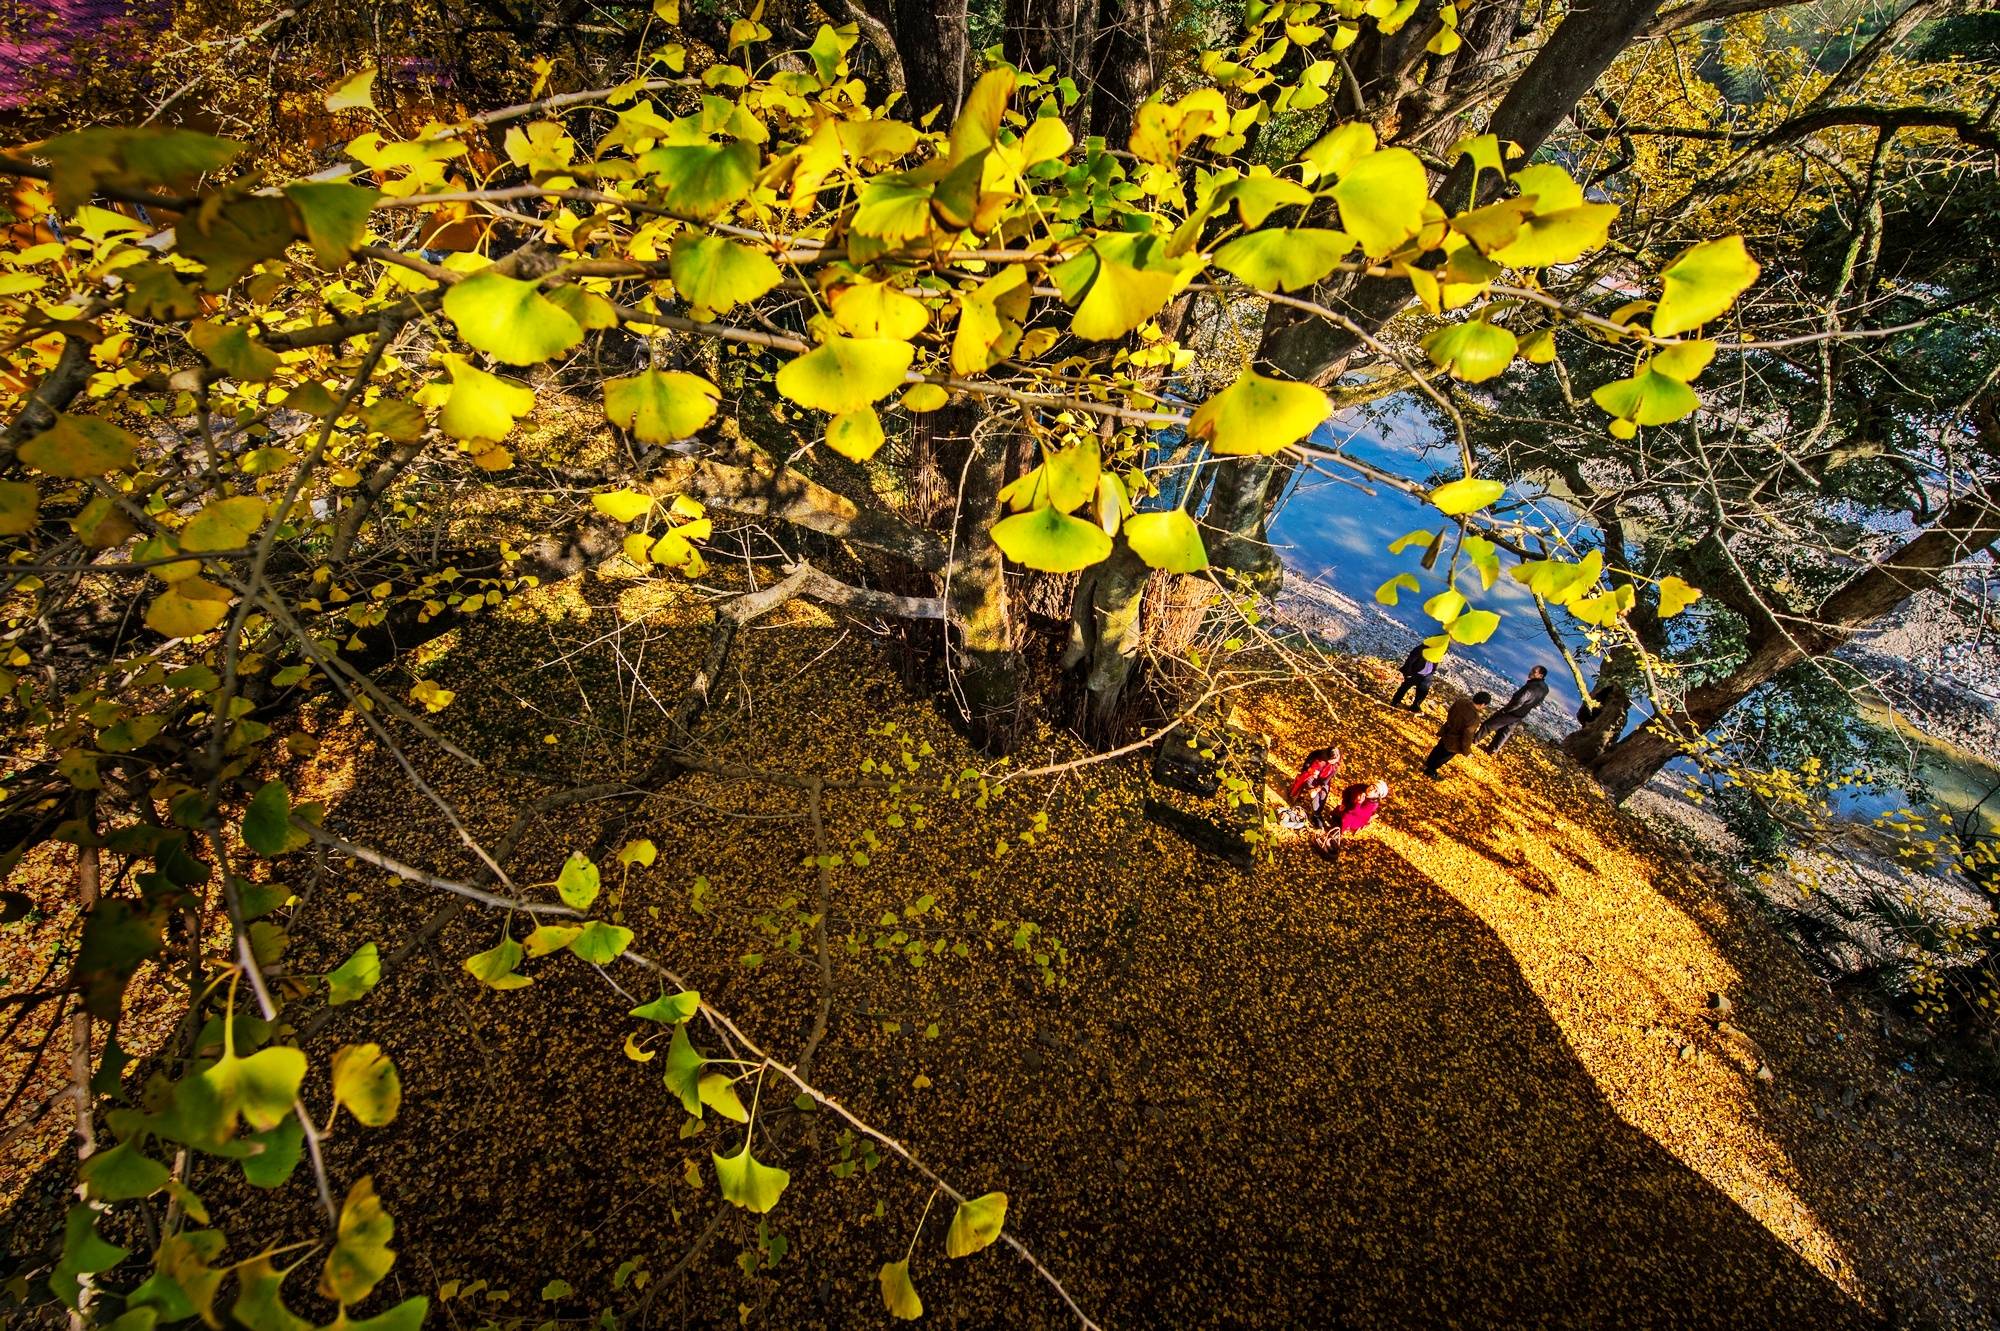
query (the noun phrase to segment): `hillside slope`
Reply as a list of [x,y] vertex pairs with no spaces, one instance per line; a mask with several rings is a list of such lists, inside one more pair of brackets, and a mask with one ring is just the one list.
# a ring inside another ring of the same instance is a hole
[[[1343,744],[1350,776],[1385,775],[1396,790],[1376,829],[1331,866],[1288,844],[1247,875],[1203,855],[1140,816],[1153,786],[1136,758],[1012,782],[980,809],[972,755],[857,634],[802,609],[744,634],[703,733],[708,755],[780,774],[790,785],[694,771],[631,806],[599,799],[530,822],[508,866],[521,884],[551,878],[570,850],[596,850],[638,949],[671,964],[780,1058],[797,1055],[819,1011],[815,855],[828,853],[829,1023],[811,1078],[967,1192],[1007,1191],[1009,1225],[1103,1326],[1976,1326],[2000,1298],[1995,1115],[1968,1091],[1909,1077],[1770,933],[1534,741],[1458,762],[1435,786],[1418,769],[1434,727],[1326,680],[1330,710],[1302,689],[1242,694],[1240,715],[1275,736],[1272,775],[1317,742]],[[613,1272],[635,1256],[659,1275],[700,1243],[703,1258],[653,1286],[650,1315],[682,1325],[871,1326],[885,1322],[875,1272],[908,1245],[929,1188],[893,1159],[838,1179],[839,1126],[766,1084],[759,1157],[793,1172],[769,1226],[789,1247],[775,1267],[744,1277],[728,1258],[757,1245],[756,1218],[718,1203],[709,1150],[734,1151],[742,1129],[714,1119],[693,1139],[657,1070],[620,1052],[651,977],[612,967],[629,1000],[571,957],[527,963],[531,988],[498,994],[471,981],[458,963],[497,940],[500,918],[470,911],[392,968],[374,996],[336,1012],[316,1043],[379,1040],[401,1068],[406,1102],[394,1125],[329,1142],[336,1180],[370,1174],[397,1222],[399,1297],[447,1282],[490,1282],[444,1307],[453,1326],[630,1308]],[[412,758],[490,845],[537,796],[645,770],[707,634],[667,613],[621,618],[613,585],[559,588],[440,641],[426,672],[458,697],[435,721],[505,777],[416,746]],[[463,879],[474,863],[408,790],[393,760],[329,715],[294,787],[328,802],[327,826],[426,870]],[[371,938],[390,954],[442,899],[367,865],[329,860],[291,916],[295,971],[322,971]],[[946,1261],[943,1206],[932,1212],[911,1267],[934,1325],[1072,1326],[1057,1296],[1004,1248]],[[318,1236],[304,1175],[273,1196],[208,1194],[219,1215],[277,1208],[283,1237]],[[49,1187],[16,1171],[7,1188],[15,1260],[35,1252]],[[649,836],[661,857],[622,880],[606,850]],[[18,1168],[56,1157],[60,1116],[12,1151]],[[818,811],[798,778],[877,780],[886,770],[902,785],[828,790]],[[1017,766],[1082,756],[1055,739],[1029,746]],[[536,1292],[559,1276],[575,1293],[543,1303]],[[1354,677],[1375,688],[1386,668],[1357,662]]]

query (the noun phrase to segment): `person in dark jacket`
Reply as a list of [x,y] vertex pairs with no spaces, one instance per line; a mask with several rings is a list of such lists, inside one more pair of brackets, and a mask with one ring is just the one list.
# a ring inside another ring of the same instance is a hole
[[1392,698],[1392,707],[1400,707],[1405,694],[1414,690],[1414,698],[1408,710],[1421,712],[1435,675],[1436,663],[1426,657],[1424,644],[1420,643],[1406,657],[1401,666],[1402,682]]
[[1470,752],[1481,721],[1483,707],[1491,701],[1491,694],[1480,690],[1470,698],[1457,701],[1449,709],[1435,745],[1425,760],[1424,769],[1427,776],[1435,779],[1454,757]]
[[1510,734],[1547,698],[1546,668],[1538,665],[1532,669],[1526,682],[1513,694],[1505,705],[1486,719],[1476,732],[1475,741],[1485,741],[1488,753],[1498,753]]

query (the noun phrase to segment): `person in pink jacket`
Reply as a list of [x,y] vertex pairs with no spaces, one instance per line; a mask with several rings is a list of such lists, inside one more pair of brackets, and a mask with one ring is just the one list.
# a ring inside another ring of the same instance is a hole
[[1329,803],[1322,828],[1315,836],[1313,842],[1314,849],[1329,857],[1337,855],[1347,841],[1360,834],[1372,823],[1390,793],[1387,781],[1377,780],[1369,783],[1357,783],[1344,788],[1337,804]]

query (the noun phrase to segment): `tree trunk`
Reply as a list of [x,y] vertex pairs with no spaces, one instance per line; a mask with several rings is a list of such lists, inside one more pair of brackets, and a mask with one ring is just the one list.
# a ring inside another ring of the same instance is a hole
[[1082,87],[1090,77],[1089,61],[1092,45],[1096,37],[1097,0],[1006,0],[1003,9],[1003,50],[1009,61],[1022,70],[1036,73],[1053,68],[1055,79],[1069,77]]
[[946,605],[949,618],[951,691],[969,735],[984,750],[1000,752],[1012,745],[1018,720],[1020,667],[1010,617],[1003,556],[990,537],[991,526],[1003,515],[998,495],[1006,480],[1007,438],[997,431],[979,431],[980,412],[971,404],[957,403],[922,418],[919,426],[932,432],[932,444],[955,491],[951,556],[946,567]]
[[1994,481],[1947,506],[1936,524],[1856,574],[1805,616],[1780,615],[1771,631],[1755,635],[1749,657],[1729,675],[1691,690],[1664,725],[1658,718],[1611,746],[1593,769],[1594,777],[1621,804],[1689,744],[1717,724],[1734,706],[1790,666],[1831,653],[1917,592],[1936,588],[1944,571],[2000,540],[2000,481]]
[[1061,662],[1066,669],[1087,666],[1084,680],[1088,699],[1084,725],[1095,738],[1108,738],[1110,726],[1133,671],[1136,655],[1142,642],[1141,605],[1152,570],[1132,550],[1121,534],[1108,558],[1084,571],[1075,590],[1070,639]]
[[966,0],[895,0],[891,27],[902,62],[908,99],[904,116],[914,121],[935,108],[941,108],[939,124],[948,124],[957,111],[970,79]]
[[1129,143],[1136,109],[1155,91],[1163,63],[1159,48],[1166,38],[1170,14],[1166,0],[1099,0],[1089,74],[1089,133],[1102,136],[1111,148],[1122,149]]
[[1562,748],[1580,767],[1593,767],[1622,736],[1630,719],[1633,701],[1633,685],[1640,673],[1637,653],[1629,644],[1621,643],[1607,655],[1596,676],[1591,692],[1595,710],[1579,729],[1562,740]]

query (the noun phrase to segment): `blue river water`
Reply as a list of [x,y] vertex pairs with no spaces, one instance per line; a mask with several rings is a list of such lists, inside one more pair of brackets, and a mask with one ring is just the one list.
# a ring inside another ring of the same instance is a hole
[[[1421,546],[1392,556],[1387,546],[1413,529],[1439,530],[1448,521],[1425,501],[1377,484],[1372,495],[1343,482],[1302,470],[1273,520],[1270,536],[1294,576],[1321,582],[1366,607],[1373,607],[1410,631],[1406,648],[1440,630],[1422,608],[1426,600],[1445,587],[1446,560],[1430,573],[1420,568]],[[1573,711],[1579,703],[1574,681],[1548,637],[1531,595],[1508,573],[1509,558],[1503,557],[1502,573],[1491,589],[1480,589],[1477,574],[1463,573],[1457,587],[1473,605],[1500,613],[1500,626],[1490,640],[1476,646],[1453,645],[1452,653],[1518,683],[1536,663],[1548,667],[1552,698],[1545,708]],[[1417,413],[1405,411],[1377,416],[1338,418],[1316,436],[1316,441],[1380,469],[1424,483],[1455,478],[1460,472],[1456,449],[1439,440]],[[1403,591],[1396,606],[1377,606],[1375,592],[1386,580],[1406,571],[1422,582],[1422,592]],[[1544,499],[1537,507],[1542,518],[1560,523],[1567,515]]]
[[[1409,630],[1397,653],[1439,630],[1422,608],[1424,601],[1444,587],[1444,563],[1433,573],[1420,568],[1421,546],[1393,556],[1387,546],[1411,530],[1435,530],[1445,521],[1433,507],[1403,492],[1377,485],[1372,495],[1343,482],[1301,470],[1269,532],[1293,577],[1319,582]],[[1461,576],[1458,589],[1475,605],[1501,614],[1500,627],[1488,642],[1470,647],[1454,644],[1453,654],[1517,683],[1535,663],[1548,666],[1552,696],[1544,711],[1572,716],[1579,702],[1574,679],[1550,641],[1530,593],[1508,574],[1512,559],[1504,557],[1501,576],[1490,590],[1480,590],[1476,575]],[[1457,451],[1414,410],[1396,410],[1392,401],[1389,408],[1337,418],[1315,436],[1316,442],[1388,472],[1428,485],[1460,475]],[[1908,733],[1916,772],[1941,809],[1960,814],[1979,802],[2000,778],[2000,771],[1988,761]],[[1905,807],[1908,797],[1902,788],[1850,787],[1835,793],[1832,805],[1845,816],[1865,820]],[[1574,519],[1559,503],[1516,491],[1509,498],[1534,503],[1531,520],[1564,528]],[[1401,571],[1420,578],[1422,592],[1403,592],[1396,606],[1380,606],[1373,599],[1378,586]],[[2000,799],[1981,810],[1988,824],[2000,831]],[[1586,672],[1596,664],[1580,655],[1581,634],[1568,639]],[[1668,770],[1686,774],[1692,767],[1679,761]]]

